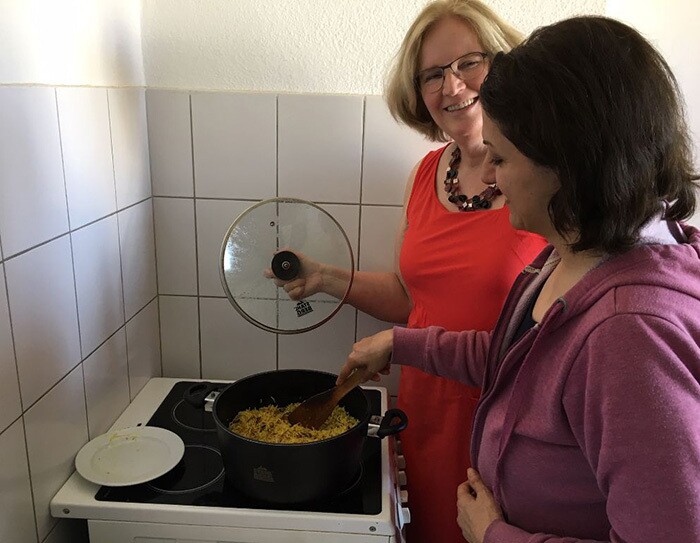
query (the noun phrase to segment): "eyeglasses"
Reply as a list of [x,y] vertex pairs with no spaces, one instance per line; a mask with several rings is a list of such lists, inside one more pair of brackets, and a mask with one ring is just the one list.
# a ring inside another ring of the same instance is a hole
[[489,54],[482,52],[470,52],[445,65],[426,69],[418,73],[415,79],[416,84],[421,91],[427,93],[432,93],[440,91],[443,87],[445,78],[445,71],[449,68],[456,77],[465,82],[473,80],[483,74],[486,64],[486,60]]

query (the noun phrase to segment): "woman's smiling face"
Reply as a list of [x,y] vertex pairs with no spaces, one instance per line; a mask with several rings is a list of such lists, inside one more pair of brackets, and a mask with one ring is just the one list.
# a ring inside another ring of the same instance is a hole
[[[437,125],[453,139],[459,139],[466,135],[478,135],[481,128],[481,106],[478,100],[479,90],[487,71],[468,83],[458,78],[447,68],[442,89],[435,92],[421,92],[421,96],[430,114]],[[476,52],[483,52],[483,48],[471,27],[463,21],[455,17],[447,17],[437,22],[433,28],[426,34],[420,51],[418,71],[448,64],[467,53]]]
[[514,228],[539,234],[551,241],[553,236],[558,236],[550,220],[548,209],[549,203],[560,187],[559,179],[556,173],[548,168],[538,165],[520,152],[511,141],[504,136],[495,122],[484,113],[482,132],[487,151],[485,176],[494,181],[506,197],[506,203],[510,212],[510,221]]

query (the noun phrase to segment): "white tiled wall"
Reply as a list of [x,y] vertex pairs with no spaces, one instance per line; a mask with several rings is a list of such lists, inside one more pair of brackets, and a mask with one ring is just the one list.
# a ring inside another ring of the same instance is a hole
[[65,179],[71,228],[77,228],[116,211],[116,200],[109,120],[109,110],[107,89],[91,88],[58,88],[57,92],[59,120]]
[[108,338],[124,321],[124,297],[120,264],[118,223],[116,215],[112,215],[76,232],[72,235],[73,257],[75,268],[75,279],[78,307],[82,356],[86,357]]
[[[261,199],[288,195],[317,202],[338,221],[348,236],[358,270],[388,270],[393,264],[393,246],[407,174],[424,153],[435,146],[392,121],[380,97],[173,92],[160,90],[0,86],[0,290],[0,541],[18,543],[84,543],[87,539],[84,522],[56,522],[48,512],[49,501],[74,469],[74,455],[87,440],[104,432],[153,375],[232,379],[268,369],[300,367],[337,371],[355,340],[387,326],[346,306],[319,328],[302,335],[278,335],[254,327],[236,312],[226,298],[218,276],[219,249],[225,232],[239,214]],[[395,374],[385,382],[395,394]]]
[[[390,326],[346,306],[320,328],[298,335],[278,335],[256,328],[239,315],[226,298],[219,279],[219,253],[225,232],[241,212],[260,200],[278,196],[302,198],[319,204],[339,222],[349,239],[358,269],[376,271],[393,269],[394,236],[401,214],[405,183],[412,168],[428,150],[438,147],[406,128],[398,125],[390,116],[381,96],[289,95],[230,93],[213,93],[149,90],[147,96],[154,201],[163,367],[165,376],[231,379],[270,369],[303,367],[338,372],[355,340]],[[394,374],[383,382],[396,394],[398,377]]]
[[156,249],[158,268],[158,286],[160,295],[198,295],[197,274],[195,215],[194,198],[173,198],[153,197],[156,239]]
[[131,89],[121,88],[108,90],[114,165],[117,205],[120,210],[137,203],[151,196],[150,169],[146,110],[145,93],[142,89]]
[[58,522],[49,515],[49,501],[74,469],[74,456],[88,439],[106,431],[149,377],[161,374],[155,250],[145,93],[142,89],[62,88],[0,86],[0,306],[0,541],[10,543],[86,543],[85,522]]
[[192,95],[192,126],[194,155],[195,193],[198,198],[218,198],[263,199],[275,196],[277,163],[276,140],[276,96],[272,94],[256,94],[252,95],[223,93],[197,93]]
[[193,197],[192,152],[190,98],[189,93],[149,90],[146,96],[148,127],[148,138],[150,154],[153,196],[180,196]]
[[23,423],[22,419],[17,419],[0,436],[0,483],[0,511],[2,511],[2,521],[0,525],[0,541],[11,541],[19,543],[36,543],[36,526],[34,516],[32,493],[27,460],[26,443]]
[[157,287],[153,217],[153,209],[151,200],[146,200],[122,211],[118,214],[121,260],[121,270],[124,289],[124,303],[126,320],[130,319],[157,295]]
[[0,90],[0,116],[3,128],[0,133],[0,232],[4,257],[23,251],[68,231],[68,215],[55,90],[48,88],[30,88],[4,87]]
[[74,470],[73,458],[76,452],[88,439],[85,393],[82,368],[77,366],[24,414],[26,438],[32,485],[36,521],[40,540],[45,539],[55,522],[49,511],[49,502],[56,492]]
[[363,98],[355,96],[280,95],[279,100],[279,195],[292,196],[313,201],[355,203],[359,202],[362,161]]

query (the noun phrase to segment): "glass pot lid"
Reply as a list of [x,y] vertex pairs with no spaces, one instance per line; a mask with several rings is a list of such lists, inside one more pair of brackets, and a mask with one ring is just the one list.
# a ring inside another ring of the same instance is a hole
[[[326,211],[314,203],[294,198],[273,198],[254,205],[242,213],[233,223],[224,237],[220,258],[220,273],[223,287],[234,308],[249,322],[268,331],[285,334],[299,333],[314,329],[330,319],[341,307],[348,295],[354,274],[354,260],[349,240],[339,223]],[[300,301],[291,300],[283,288],[277,288],[273,280],[265,277],[264,271],[270,268],[279,279],[290,280],[304,277],[303,261],[296,255],[344,270],[347,284],[341,299],[322,293],[315,294]]]

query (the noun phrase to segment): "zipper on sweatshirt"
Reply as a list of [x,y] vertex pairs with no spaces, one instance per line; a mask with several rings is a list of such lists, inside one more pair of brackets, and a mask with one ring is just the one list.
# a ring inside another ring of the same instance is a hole
[[[484,417],[480,417],[484,403],[488,401],[490,394],[494,391],[494,386],[497,381],[496,377],[500,372],[500,368],[505,359],[503,355],[493,355],[489,353],[482,386],[482,394],[474,415],[474,423],[470,451],[472,461],[476,467],[482,433]],[[520,300],[530,284],[542,269],[529,265],[524,268],[514,284],[504,303],[504,308],[510,308],[509,314],[500,316],[499,323],[503,321],[508,322],[512,319],[515,310],[516,300]],[[505,324],[498,329],[498,336],[492,337],[492,344],[503,342],[509,325]],[[510,349],[506,349],[506,356]],[[528,336],[530,331],[523,336]]]
[[[515,371],[510,397],[508,400],[500,436],[492,491],[498,503],[502,505],[501,482],[503,473],[505,452],[517,423],[518,415],[524,396],[529,393],[523,389],[522,372],[527,372],[526,364],[528,360],[528,355],[535,346],[542,328],[561,312],[566,310],[567,305],[564,298],[558,298],[545,314],[541,322],[537,323],[509,348],[500,366],[490,392],[490,398],[498,389],[497,384]],[[483,433],[483,424],[479,430]]]
[[[529,265],[524,268],[510,292],[503,307],[510,308],[510,312],[499,319],[499,324],[504,323],[498,330],[498,337],[492,337],[493,343],[499,343],[503,346],[498,354],[490,354],[484,380],[481,399],[475,412],[470,455],[475,466],[478,464],[478,456],[485,422],[484,405],[488,404],[492,394],[496,392],[502,368],[507,365],[509,356],[514,354],[516,349],[525,345],[525,341],[534,342],[533,335],[538,335],[543,324],[554,316],[555,306],[566,307],[566,302],[562,299],[558,299],[543,317],[542,321],[529,330],[513,344],[505,346],[505,339],[509,329],[509,324],[514,316],[516,309],[525,293],[549,262],[549,257],[542,262],[542,267]],[[550,265],[555,266],[558,259]],[[561,305],[556,302],[562,301]]]

